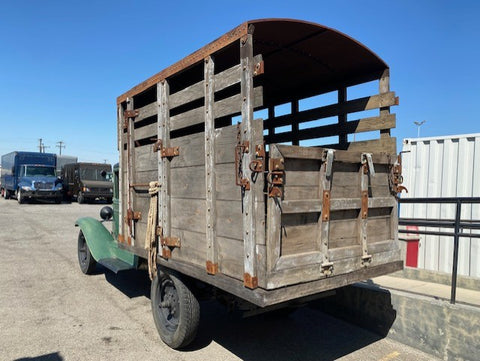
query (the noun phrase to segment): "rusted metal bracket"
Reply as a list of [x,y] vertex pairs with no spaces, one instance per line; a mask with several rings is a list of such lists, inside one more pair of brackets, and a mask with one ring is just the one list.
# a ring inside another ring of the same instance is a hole
[[391,167],[389,178],[389,183],[391,191],[391,193],[397,197],[399,192],[400,193],[403,191],[408,192],[407,188],[402,185],[403,181],[402,170],[402,151],[397,157],[396,161]]
[[362,190],[361,195],[361,218],[363,219],[367,219],[368,217],[368,198],[369,200],[368,194],[368,190]]
[[263,74],[264,74],[264,62],[262,59],[261,61],[255,64],[254,67],[253,72],[253,76],[257,76]]
[[367,254],[361,257],[362,261],[362,265],[366,267],[372,262],[372,255]]
[[257,277],[253,277],[248,273],[244,273],[244,286],[251,289],[254,289],[258,287],[258,279]]
[[125,217],[128,222],[131,222],[133,220],[140,220],[142,215],[141,212],[135,212],[131,209],[129,209],[128,208],[126,217]]
[[255,153],[256,159],[252,160],[249,165],[250,170],[254,173],[260,173],[265,171],[265,151],[264,146],[263,144],[259,144],[255,146]]
[[171,258],[172,247],[173,248],[181,248],[181,242],[179,238],[177,237],[164,237],[163,235],[163,231],[162,227],[158,226],[157,226],[156,230],[156,234],[160,239],[160,244],[162,247],[162,258],[167,259]]
[[321,212],[322,217],[322,221],[329,221],[330,219],[330,203],[331,205],[330,199],[331,191],[329,190],[325,190],[323,191],[322,208],[322,214]]
[[128,128],[129,120],[130,118],[134,118],[138,116],[139,115],[139,111],[137,110],[125,110],[124,113],[124,121],[123,128],[126,129]]
[[269,158],[269,172],[267,175],[267,182],[269,185],[269,197],[283,197],[284,173],[284,158]]
[[171,147],[167,148],[163,147],[163,143],[161,139],[158,139],[153,146],[153,152],[156,152],[161,151],[161,158],[169,158],[174,157],[179,155],[179,147]]
[[242,155],[249,152],[249,141],[244,141],[236,145],[235,150],[235,172],[236,176],[235,181],[237,186],[240,186],[246,190],[250,190],[250,183],[248,179],[243,176],[242,166],[241,168]]
[[212,263],[211,261],[207,261],[206,264],[206,269],[208,274],[213,275],[217,274],[218,272],[218,263]]

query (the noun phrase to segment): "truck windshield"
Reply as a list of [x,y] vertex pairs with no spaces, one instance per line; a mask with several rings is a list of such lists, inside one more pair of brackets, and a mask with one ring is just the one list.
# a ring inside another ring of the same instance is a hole
[[[81,168],[80,171],[80,177],[82,180],[101,181],[107,181],[109,180],[105,177],[107,176],[107,171],[103,169],[91,168]],[[103,176],[102,174],[103,171]]]
[[28,166],[23,166],[21,169],[21,175],[24,175],[28,177],[41,176],[55,176],[55,169],[54,167],[44,166],[40,166],[26,165]]

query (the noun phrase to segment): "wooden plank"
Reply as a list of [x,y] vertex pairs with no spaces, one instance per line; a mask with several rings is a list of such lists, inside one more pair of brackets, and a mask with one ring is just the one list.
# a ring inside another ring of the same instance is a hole
[[172,227],[171,230],[171,235],[180,239],[181,243],[181,247],[172,249],[172,256],[171,260],[180,260],[194,265],[200,269],[205,270],[206,251],[205,242],[205,234],[191,231],[189,230]]
[[[343,144],[347,143],[348,139],[347,138],[347,134],[351,132],[346,131],[347,118],[347,114],[343,113],[339,113],[338,115],[338,119],[339,131],[332,135],[339,135],[339,144]],[[348,88],[345,87],[338,89],[338,103],[341,107],[347,100],[347,89]],[[321,135],[324,132],[320,132]]]
[[[242,120],[241,127],[241,141],[248,141],[251,146],[255,145],[253,118],[254,101],[253,74],[253,38],[251,33],[241,39],[240,44],[240,54],[242,70],[240,99]],[[255,237],[256,231],[255,196],[253,190],[245,189],[243,195],[243,230],[244,252],[244,283],[246,287],[253,289],[257,288],[258,282],[256,263],[257,262]],[[254,154],[253,150],[247,153],[242,153],[242,173],[247,179],[251,179],[251,173],[249,165],[254,158]]]
[[[163,236],[167,237],[171,236],[171,219],[172,207],[170,193],[170,159],[161,157],[161,152],[157,152],[158,158],[158,180],[161,185],[158,198],[158,225],[162,228]],[[158,125],[158,135],[157,139],[162,140],[163,147],[170,147],[170,136],[171,122],[169,114],[169,85],[166,80],[157,84]]]
[[339,142],[341,146],[346,146],[348,144],[346,134],[350,134],[380,130],[388,130],[396,126],[396,114],[382,114],[381,116],[364,118],[362,119],[354,120],[339,124],[332,124],[298,130],[295,135],[293,131],[276,134],[267,137],[267,141],[270,143],[280,143],[296,139],[303,140],[320,138],[325,137],[329,137],[341,134],[345,134],[340,142]]
[[[276,263],[280,256],[280,251],[281,243],[280,245],[281,233],[281,222],[283,202],[280,197],[269,197],[267,201],[267,226],[266,249],[267,252],[266,257],[266,270],[267,274],[273,271]],[[271,158],[281,158],[281,154],[276,144],[271,144],[269,150]]]
[[[170,106],[172,110],[177,107],[199,99],[204,97],[204,86],[205,88],[204,79],[179,91],[170,95]],[[241,68],[240,64],[238,64],[215,75],[214,74],[212,81],[214,92],[220,91],[241,81]],[[259,54],[253,58],[255,63],[256,64],[262,61],[262,56]]]
[[243,241],[226,237],[217,237],[218,255],[219,272],[239,280],[243,281],[243,273],[244,269],[243,258]]
[[[127,211],[133,209],[134,201],[133,202],[134,192],[132,189],[128,187],[128,184],[132,184],[135,183],[135,160],[134,156],[135,152],[134,135],[134,118],[128,118],[127,121],[128,123],[126,141],[127,147],[126,152],[126,156],[127,184],[123,184],[126,188],[126,201],[127,207],[125,210],[125,214],[127,214]],[[135,225],[133,220],[127,228],[127,236],[131,239],[131,244],[136,245],[135,238]],[[133,98],[131,99],[127,99],[127,110],[134,110],[134,102]],[[142,246],[139,243],[138,246]]]
[[[270,273],[267,285],[267,289],[274,289],[291,285],[319,280],[325,278],[318,269],[318,263],[314,263],[303,267],[289,268]],[[332,279],[340,275],[347,274],[354,276],[356,274],[364,268],[360,258],[345,258],[334,263]],[[395,262],[401,259],[399,250],[388,250],[388,251],[375,254],[372,258],[370,265],[367,268],[380,266],[381,265]]]
[[[171,217],[172,227],[176,228],[205,234],[206,224],[206,218],[205,199],[199,199],[177,198],[171,197]],[[216,232],[217,236],[226,237],[228,238],[242,240],[242,219],[241,215],[242,209],[241,202],[225,201],[221,201],[217,199],[217,218],[216,222],[217,226]],[[205,243],[202,247],[206,249]]]
[[213,58],[209,57],[204,60],[204,78],[205,110],[205,168],[204,172],[205,176],[205,191],[206,199],[205,203],[206,211],[206,229],[205,227],[207,248],[206,251],[206,261],[209,265],[207,269],[209,273],[214,274],[218,273],[218,247],[216,237],[217,206],[216,201],[216,160],[215,156],[216,150],[215,138],[214,90],[215,86],[214,69],[214,63]]
[[172,184],[170,196],[172,197],[178,198],[201,199],[206,199],[206,183],[205,179],[206,175],[205,167],[202,165],[198,166],[173,168],[170,169],[170,176]]
[[141,127],[135,129],[135,139],[136,141],[148,139],[149,140],[153,143],[157,139],[158,131],[158,123],[156,122],[151,124]]
[[[390,70],[386,69],[383,73],[379,81],[379,93],[382,94],[388,93],[390,90]],[[380,116],[388,116],[390,113],[390,106],[384,105],[386,106],[381,107],[380,110]],[[390,129],[381,129],[380,134],[381,138],[387,138],[391,136],[391,134]]]
[[[119,153],[119,163],[120,167],[119,176],[119,193],[120,199],[126,200],[126,191],[129,189],[124,186],[127,180],[125,172],[127,168],[126,163],[126,157],[125,152],[123,149],[123,144],[125,144],[126,140],[125,134],[123,130],[124,118],[124,109],[122,104],[119,104],[117,108],[117,136],[118,134],[117,142],[117,146]],[[126,213],[126,202],[124,201],[119,204],[119,235],[126,235],[127,233],[126,226],[124,221],[124,217]]]
[[397,105],[398,101],[394,92],[388,92],[380,94],[348,101],[341,104],[334,104],[316,108],[299,112],[293,115],[289,114],[266,120],[264,124],[265,127],[277,127],[289,125],[295,122],[301,123],[324,118],[336,116],[339,114],[345,114],[368,110],[376,109],[389,106]]
[[[307,159],[314,159],[323,160],[324,152],[329,148],[325,147],[306,147],[302,146],[280,145],[276,145],[284,158]],[[362,151],[342,150],[336,150],[335,155],[335,162],[359,163],[360,161]],[[392,162],[391,157],[383,153],[379,152],[372,154],[372,158],[375,164],[389,164]]]
[[372,140],[353,142],[347,143],[344,147],[337,144],[327,145],[322,146],[326,148],[341,149],[346,150],[354,152],[369,152],[373,154],[380,153],[385,153],[391,155],[396,155],[396,137],[387,137],[389,138],[384,138]]
[[[204,106],[199,107],[185,112],[171,117],[171,131],[180,129],[204,122]],[[229,115],[239,113],[241,110],[243,98],[241,94],[238,94],[219,101],[216,101],[214,105],[215,117],[218,118]],[[254,95],[252,102],[253,107],[259,107],[263,105],[263,88],[259,86],[252,90]]]
[[[306,200],[284,200],[282,203],[282,214],[317,212],[321,212],[322,208],[322,199],[308,199]],[[358,198],[347,198],[331,199],[331,210],[336,210],[361,209],[361,200],[359,196]],[[377,208],[392,207],[397,203],[394,197],[379,197],[377,198],[369,198],[368,203],[368,208]]]
[[153,145],[144,145],[146,146],[137,147],[135,153],[135,159],[136,169],[139,171],[154,170],[158,170],[158,154],[153,151]]
[[170,163],[171,168],[185,167],[194,166],[205,165],[205,136],[204,132],[203,132],[193,134],[171,139],[171,146],[179,147],[179,155],[173,158]]
[[158,106],[156,102],[152,102],[152,103],[146,105],[140,108],[136,109],[138,112],[138,114],[135,118],[135,123],[141,122],[140,121],[158,114]]

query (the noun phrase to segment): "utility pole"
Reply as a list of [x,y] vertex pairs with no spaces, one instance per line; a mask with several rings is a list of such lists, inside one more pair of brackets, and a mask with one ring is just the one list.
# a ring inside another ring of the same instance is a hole
[[39,149],[39,152],[42,153],[43,146],[42,139],[43,138],[39,138],[39,147],[38,145]]
[[58,141],[56,147],[60,148],[59,149],[59,155],[62,155],[62,148],[63,148],[67,147],[65,146],[63,141]]

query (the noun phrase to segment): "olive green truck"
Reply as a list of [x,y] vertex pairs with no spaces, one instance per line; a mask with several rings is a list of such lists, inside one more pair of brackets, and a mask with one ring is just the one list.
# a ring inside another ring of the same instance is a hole
[[[252,313],[300,303],[345,285],[399,270],[403,266],[398,239],[397,193],[401,188],[401,168],[396,155],[396,141],[389,132],[397,123],[390,107],[398,105],[398,99],[389,86],[390,73],[388,65],[362,44],[335,30],[313,23],[287,19],[266,19],[246,22],[195,52],[117,97],[119,166],[114,167],[114,189],[113,232],[92,217],[79,219],[78,255],[82,272],[91,273],[97,261],[113,271],[146,267],[152,279],[151,294],[153,317],[162,340],[172,348],[182,348],[194,339],[199,320],[198,284],[226,301]],[[357,96],[364,89],[374,92]],[[102,210],[107,220],[111,215],[109,211]]]

